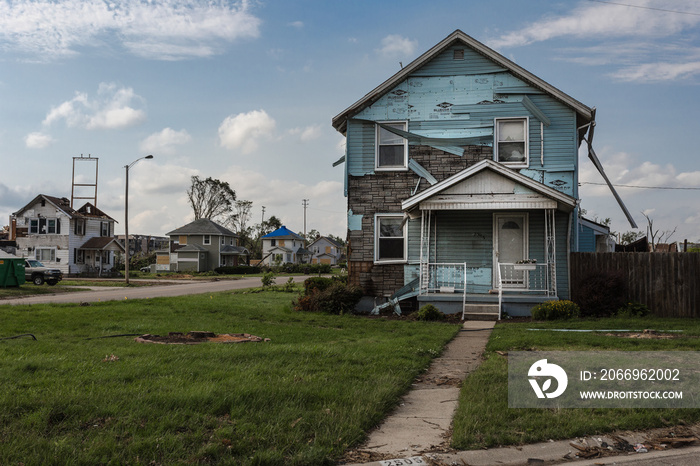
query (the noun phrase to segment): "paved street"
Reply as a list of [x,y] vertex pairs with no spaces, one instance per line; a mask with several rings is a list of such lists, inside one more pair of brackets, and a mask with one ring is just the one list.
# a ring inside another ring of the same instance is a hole
[[[184,280],[177,283],[158,286],[127,287],[106,287],[89,291],[33,296],[14,299],[0,300],[0,305],[13,304],[73,303],[106,301],[132,299],[142,299],[160,297],[169,297],[217,292],[257,287],[261,286],[260,276],[235,280],[214,280],[210,281],[194,280]],[[295,283],[303,282],[309,276],[294,276]],[[288,277],[277,277],[276,281],[278,285],[286,283]]]

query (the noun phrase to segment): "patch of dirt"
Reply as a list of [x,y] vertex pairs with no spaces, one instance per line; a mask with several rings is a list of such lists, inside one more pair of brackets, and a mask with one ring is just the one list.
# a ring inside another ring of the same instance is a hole
[[632,332],[610,333],[603,334],[606,336],[613,336],[622,338],[643,339],[673,339],[682,338],[685,336],[680,333],[663,333],[650,329],[646,329],[641,332]]
[[263,338],[253,335],[245,333],[233,334],[216,334],[212,332],[196,331],[192,331],[187,333],[177,332],[171,332],[166,336],[147,334],[138,337],[134,340],[139,343],[176,344],[198,344],[207,342],[224,343],[269,342],[270,338]]

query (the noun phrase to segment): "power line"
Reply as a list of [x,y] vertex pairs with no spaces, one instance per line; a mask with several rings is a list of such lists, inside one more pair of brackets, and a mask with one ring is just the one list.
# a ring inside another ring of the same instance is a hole
[[614,2],[599,0],[588,0],[594,2],[613,5],[624,6],[634,8],[650,10],[665,12],[672,13],[689,15],[696,16],[700,16],[700,13],[696,13],[683,11],[672,10],[659,8],[649,7],[622,3]]
[[[700,190],[700,187],[673,187],[651,186],[627,185],[613,185],[616,187],[632,188],[643,189],[650,189],[671,190]],[[594,185],[607,186],[607,183],[585,182],[581,182],[578,184],[582,185],[586,184],[590,185]]]

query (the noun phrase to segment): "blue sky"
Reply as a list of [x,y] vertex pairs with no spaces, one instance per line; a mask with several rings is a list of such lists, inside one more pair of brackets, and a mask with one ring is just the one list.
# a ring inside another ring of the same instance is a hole
[[[72,157],[89,154],[99,158],[98,206],[119,221],[117,232],[123,231],[124,166],[148,153],[156,156],[133,167],[130,172],[130,233],[163,234],[193,219],[185,194],[192,174],[230,182],[240,198],[254,201],[252,222],[259,222],[265,205],[265,216],[276,215],[295,232],[303,229],[302,199],[310,199],[306,228],[345,237],[346,223],[341,167],[330,167],[344,152],[344,139],[330,125],[331,118],[458,28],[585,104],[598,109],[594,146],[613,184],[685,189],[618,189],[640,227],[646,226],[642,211],[654,219],[654,228],[677,231],[673,240],[700,241],[700,191],[688,189],[700,187],[699,119],[696,108],[700,98],[700,5],[691,0],[630,0],[618,2],[643,8],[593,1],[503,1],[495,9],[492,2],[438,1],[196,1],[0,0],[0,223],[39,193],[70,197]],[[606,187],[595,184],[604,182],[581,151],[581,199],[590,217],[611,218],[614,231],[631,229]]]

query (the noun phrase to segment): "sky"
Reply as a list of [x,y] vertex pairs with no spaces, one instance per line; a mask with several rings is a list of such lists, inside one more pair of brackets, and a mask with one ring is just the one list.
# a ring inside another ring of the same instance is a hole
[[[155,158],[140,161],[129,169],[129,233],[162,235],[194,219],[185,194],[193,175],[227,181],[241,199],[253,201],[251,224],[274,214],[293,231],[303,231],[303,200],[308,198],[307,229],[344,237],[346,233],[346,201],[343,195],[343,168],[331,165],[344,154],[344,138],[331,127],[331,119],[455,30],[462,30],[586,105],[598,108],[594,147],[607,173],[643,232],[649,215],[658,231],[677,229],[671,240],[700,241],[700,143],[700,117],[700,4],[693,0],[549,1],[544,0],[487,2],[440,0],[433,1],[223,0],[0,0],[0,225],[39,193],[70,198],[74,156],[99,158],[97,206],[118,221],[115,232],[123,234],[126,166],[150,153]],[[612,230],[622,233],[632,229],[583,150],[579,152],[581,205],[591,219],[611,219]],[[95,165],[76,161],[76,182],[90,183]]]

